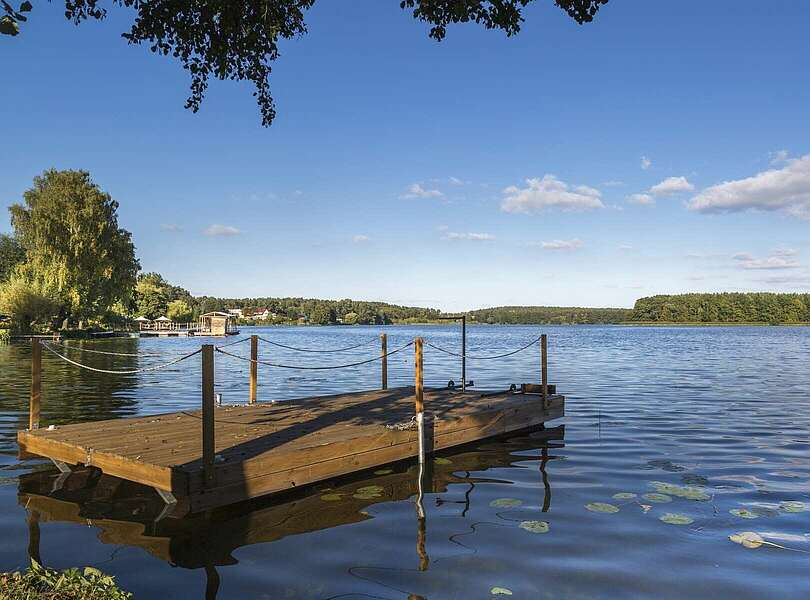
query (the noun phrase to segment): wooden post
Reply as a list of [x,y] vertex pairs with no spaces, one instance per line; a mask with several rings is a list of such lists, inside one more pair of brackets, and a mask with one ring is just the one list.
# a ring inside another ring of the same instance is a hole
[[388,390],[388,383],[387,346],[387,335],[383,333],[380,335],[381,343],[381,390]]
[[39,339],[32,336],[32,371],[31,388],[29,410],[29,430],[39,429],[40,419],[41,393],[41,347]]
[[202,349],[202,454],[204,472],[204,477],[206,485],[212,484],[214,479],[215,443],[215,406],[214,383],[214,344],[203,344]]
[[541,338],[541,385],[543,404],[544,408],[547,407],[548,383],[547,360],[547,335],[542,333]]
[[466,324],[466,315],[462,315],[462,379],[461,384],[462,392],[466,391]]
[[251,351],[250,376],[250,389],[249,404],[255,404],[257,400],[257,386],[258,364],[257,362],[258,358],[258,335],[251,335],[251,339],[250,343]]
[[415,411],[417,415],[424,412],[423,387],[423,340],[420,336],[415,339]]

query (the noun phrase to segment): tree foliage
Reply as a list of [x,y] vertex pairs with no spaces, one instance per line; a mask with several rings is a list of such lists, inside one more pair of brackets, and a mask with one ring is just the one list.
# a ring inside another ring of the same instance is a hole
[[810,294],[770,293],[694,293],[690,294],[652,296],[638,299],[633,310],[633,320],[649,322],[695,323],[800,323],[810,322]]
[[55,315],[58,311],[60,306],[60,300],[51,288],[40,279],[36,278],[25,266],[19,266],[8,279],[0,284],[0,313],[11,315],[17,326],[21,331],[27,332],[39,325],[43,326],[51,325]]
[[23,194],[23,203],[10,206],[11,220],[17,238],[26,252],[26,267],[32,278],[60,297],[64,314],[80,320],[107,312],[117,302],[128,302],[139,267],[130,233],[118,226],[117,215],[118,203],[94,184],[86,171],[62,171],[50,170],[34,179],[34,186]]
[[170,301],[166,311],[166,316],[173,321],[178,322],[188,322],[192,320],[193,316],[193,310],[189,303],[181,299]]
[[4,234],[0,234],[0,283],[11,275],[14,268],[25,260],[25,250],[15,237]]
[[[249,81],[253,83],[263,125],[269,126],[277,115],[269,85],[272,64],[280,55],[278,45],[279,39],[290,39],[307,33],[304,14],[316,0],[109,0],[106,4],[132,9],[136,14],[132,28],[121,36],[133,45],[148,44],[152,52],[178,59],[191,76],[191,92],[185,106],[195,112],[199,109],[211,77],[223,80]],[[537,0],[402,0],[398,5],[416,19],[431,25],[430,37],[439,42],[445,38],[449,24],[473,22],[488,29],[498,29],[511,36],[519,32],[525,7]],[[107,13],[104,0],[65,0],[65,16],[77,25],[89,19],[103,20]],[[580,25],[592,21],[597,11],[609,0],[552,0]],[[0,0],[5,15],[0,20],[0,33],[15,35],[19,34],[19,22],[27,20],[23,13],[31,10],[32,4],[27,0],[16,10],[4,0]]]
[[591,324],[618,323],[628,321],[631,317],[631,309],[611,308],[559,307],[529,306],[506,306],[471,311],[468,315],[470,319],[481,323],[500,324]]

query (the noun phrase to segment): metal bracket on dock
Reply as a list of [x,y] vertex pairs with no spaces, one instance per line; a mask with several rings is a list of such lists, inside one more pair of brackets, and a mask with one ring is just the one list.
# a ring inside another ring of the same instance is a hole
[[163,490],[159,488],[154,488],[158,494],[164,501],[165,505],[160,514],[156,517],[155,522],[158,522],[172,513],[177,504],[177,499],[171,492]]
[[72,472],[69,466],[64,462],[51,458],[51,460],[60,473],[56,480],[54,482],[51,491],[52,494],[62,489],[65,482]]

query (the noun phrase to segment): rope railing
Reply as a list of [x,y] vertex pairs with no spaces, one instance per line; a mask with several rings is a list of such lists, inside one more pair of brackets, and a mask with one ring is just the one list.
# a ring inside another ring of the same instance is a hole
[[315,349],[294,347],[270,340],[258,335],[258,339],[266,343],[279,347],[299,352],[312,353],[336,353],[348,351],[367,346],[378,341],[376,337],[359,344],[343,348],[327,349]]
[[340,365],[315,366],[288,365],[262,360],[249,358],[228,352],[219,348],[214,348],[217,352],[233,358],[251,363],[272,367],[299,370],[329,370],[347,368],[359,366],[371,363],[388,357],[404,350],[413,345],[413,340],[397,349],[363,361]]
[[527,349],[541,341],[542,336],[540,336],[519,349],[498,355],[486,356],[477,356],[473,355],[456,353],[433,344],[425,340],[425,345],[436,350],[455,357],[461,358],[465,358],[473,360],[491,360],[503,358],[514,355]]
[[[157,352],[144,352],[132,353],[105,351],[88,348],[81,346],[75,346],[53,341],[49,344],[71,351],[111,356],[132,357],[154,357],[165,356],[167,353]],[[243,338],[230,343],[217,346],[218,348],[222,348],[249,341],[250,338]]]
[[41,341],[40,344],[53,354],[65,361],[73,365],[86,370],[99,373],[119,375],[127,375],[134,374],[157,371],[181,362],[198,354],[203,350],[200,349],[162,364],[138,369],[120,370],[103,369],[80,363],[60,353],[50,346],[48,342]]

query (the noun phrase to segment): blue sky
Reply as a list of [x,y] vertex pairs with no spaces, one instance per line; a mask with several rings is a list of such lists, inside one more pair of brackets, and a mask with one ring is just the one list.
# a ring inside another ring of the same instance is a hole
[[[591,25],[578,26],[548,0],[528,7],[522,33],[512,38],[471,25],[450,27],[446,41],[438,43],[393,0],[320,1],[307,15],[309,35],[284,44],[271,79],[279,117],[270,129],[262,128],[249,83],[213,82],[199,114],[183,109],[189,80],[178,63],[121,41],[128,11],[113,8],[107,21],[75,27],[64,19],[58,3],[37,2],[22,36],[0,39],[3,59],[0,207],[18,201],[34,176],[47,168],[83,168],[120,202],[120,223],[132,232],[144,270],[158,272],[195,293],[229,296],[281,295],[380,300],[458,310],[505,304],[631,306],[639,296],[690,291],[810,291],[810,35],[810,3],[789,1],[729,2],[610,1]],[[4,216],[0,231],[11,229]]]

